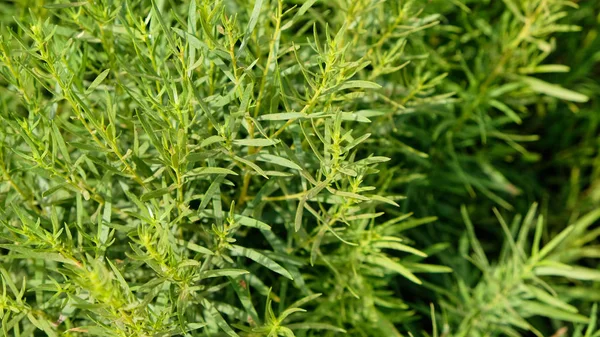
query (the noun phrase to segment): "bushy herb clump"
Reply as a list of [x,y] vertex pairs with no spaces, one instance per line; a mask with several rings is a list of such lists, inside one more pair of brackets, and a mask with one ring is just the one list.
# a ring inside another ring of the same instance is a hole
[[554,0],[440,0],[428,1],[320,0],[189,0],[105,0],[80,2],[23,0],[0,4],[0,317],[2,336],[456,336],[600,336],[595,302],[600,301],[600,157],[599,2]]

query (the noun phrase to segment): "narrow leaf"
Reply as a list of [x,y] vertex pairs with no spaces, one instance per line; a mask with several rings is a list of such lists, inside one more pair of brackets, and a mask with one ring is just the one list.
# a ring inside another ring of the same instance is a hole
[[304,113],[298,112],[287,112],[285,113],[266,114],[259,116],[258,120],[263,121],[287,121],[291,119],[303,118],[308,116]]
[[257,158],[257,160],[266,162],[285,167],[298,170],[302,170],[302,167],[301,167],[289,159],[270,154],[260,154]]
[[350,89],[354,88],[375,89],[380,89],[381,85],[378,84],[373,82],[361,80],[351,80],[353,81],[348,81],[341,85],[338,90]]
[[106,69],[96,77],[96,78],[90,85],[86,91],[86,95],[90,94],[92,92],[102,83],[109,73],[110,71],[110,69]]
[[242,51],[246,46],[250,37],[251,36],[258,21],[261,9],[263,4],[263,0],[256,0],[249,20],[248,23],[243,40],[240,46],[239,51]]
[[233,255],[242,256],[246,257],[283,276],[292,280],[293,278],[289,272],[279,264],[262,254],[252,249],[235,245],[232,245],[230,249]]
[[373,244],[373,247],[381,249],[389,249],[401,251],[423,257],[427,257],[427,254],[412,247],[402,244],[398,242],[388,241],[378,241]]
[[275,145],[279,142],[278,140],[264,139],[238,139],[233,141],[234,145],[247,146],[262,147]]
[[209,175],[217,174],[218,175],[238,175],[237,173],[229,169],[216,167],[204,167],[200,168],[197,168],[192,170],[185,175],[186,176],[190,177],[194,176]]
[[381,255],[373,256],[371,255],[366,258],[366,262],[376,265],[397,273],[403,276],[409,280],[417,284],[422,284],[422,282],[410,271],[405,267],[399,263],[385,256]]
[[560,244],[573,230],[575,226],[571,225],[563,230],[562,232],[552,239],[549,243],[545,245],[535,257],[537,260],[541,260]]
[[495,100],[490,100],[490,105],[501,111],[508,117],[512,119],[515,123],[519,124],[523,123],[521,119],[516,112],[515,112],[509,107],[503,103],[499,101]]
[[62,9],[67,8],[78,7],[86,5],[89,2],[85,1],[81,1],[79,2],[63,3],[51,4],[47,4],[43,5],[44,8],[49,9]]
[[579,314],[573,313],[556,308],[548,305],[533,301],[524,301],[521,305],[521,307],[531,314],[536,315],[553,318],[560,320],[573,322],[578,323],[588,323],[589,319],[586,317]]
[[235,221],[244,226],[256,228],[263,230],[271,230],[271,227],[265,223],[255,219],[240,215],[235,215],[234,218]]
[[581,94],[554,84],[549,83],[532,77],[522,77],[522,81],[529,85],[532,90],[537,92],[561,99],[574,102],[585,103],[590,99],[585,95]]
[[145,193],[139,198],[142,202],[161,197],[162,196],[170,192],[174,189],[175,185],[170,187],[162,188]]
[[219,269],[211,270],[203,272],[199,275],[201,279],[207,278],[222,277],[235,277],[249,273],[248,271],[241,269],[228,269],[222,268],[224,269]]

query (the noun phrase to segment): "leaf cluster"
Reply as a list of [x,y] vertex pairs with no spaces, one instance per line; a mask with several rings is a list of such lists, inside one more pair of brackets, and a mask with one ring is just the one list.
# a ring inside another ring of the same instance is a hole
[[402,336],[559,336],[596,337],[600,279],[598,267],[600,186],[600,120],[598,116],[599,5],[558,0],[447,1],[293,0],[116,0],[51,2],[22,0],[0,5],[0,328],[2,336]]

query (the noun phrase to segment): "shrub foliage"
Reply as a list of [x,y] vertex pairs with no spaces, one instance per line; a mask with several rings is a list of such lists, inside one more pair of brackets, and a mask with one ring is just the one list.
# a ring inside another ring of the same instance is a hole
[[595,302],[600,301],[600,120],[599,107],[600,5],[593,1],[533,0],[325,0],[188,0],[102,0],[81,2],[22,0],[0,4],[0,327],[2,336],[414,336],[478,337],[489,336],[600,336]]

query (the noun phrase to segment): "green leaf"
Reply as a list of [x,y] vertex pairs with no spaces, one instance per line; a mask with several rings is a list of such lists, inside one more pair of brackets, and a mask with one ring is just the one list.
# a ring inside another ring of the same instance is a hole
[[299,17],[304,15],[313,5],[316,1],[317,0],[306,0],[308,1],[304,1],[303,5],[301,6],[295,16]]
[[536,228],[534,236],[534,239],[532,244],[531,253],[532,256],[537,256],[539,253],[539,248],[541,241],[542,233],[544,226],[544,219],[543,215],[540,215],[536,224]]
[[322,95],[327,95],[336,92],[348,89],[379,89],[382,87],[378,84],[373,82],[362,80],[350,80],[330,88],[324,91]]
[[230,278],[230,283],[237,295],[242,305],[248,314],[256,324],[260,325],[261,321],[254,306],[250,293],[249,288],[246,283],[243,277],[238,277],[234,278]]
[[415,255],[423,257],[427,257],[427,254],[412,247],[402,244],[398,242],[388,241],[377,241],[372,244],[374,248],[385,249],[389,249],[401,251],[409,253]]
[[52,126],[51,130],[53,135],[53,137],[57,144],[59,148],[59,150],[67,164],[71,165],[71,160],[70,155],[63,137],[62,136],[60,131],[54,122],[53,124],[52,122]]
[[27,259],[35,259],[51,261],[59,262],[71,265],[78,265],[75,261],[64,256],[62,254],[49,251],[41,251],[35,250],[31,248],[26,247],[12,244],[0,244],[0,248],[3,248],[17,254],[8,255],[6,258]]
[[289,159],[270,154],[260,154],[256,159],[260,161],[266,162],[285,167],[298,170],[302,170],[302,167],[301,167]]
[[246,159],[242,158],[238,156],[234,156],[234,159],[248,166],[254,170],[255,172],[268,179],[268,177],[264,171],[257,165],[254,163]]
[[461,205],[461,214],[464,222],[467,228],[467,233],[468,233],[471,244],[476,255],[480,261],[478,261],[482,263],[486,266],[489,266],[489,262],[481,245],[475,234],[473,225],[470,219],[466,206]]
[[66,331],[68,332],[79,333],[83,333],[87,335],[106,337],[107,335],[107,329],[103,327],[89,325],[91,326],[79,326],[76,328],[72,328]]
[[138,117],[138,119],[142,125],[142,127],[150,139],[150,141],[155,148],[160,152],[162,152],[162,146],[161,142],[159,142],[158,138],[156,135],[156,130],[153,129],[151,125],[148,121],[147,119],[148,117],[139,110],[136,110],[136,114]]
[[371,264],[379,266],[391,271],[395,272],[403,276],[409,280],[417,284],[423,284],[412,272],[402,265],[385,256],[381,255],[370,255],[364,260]]
[[396,207],[400,207],[400,205],[393,200],[389,198],[378,195],[369,195],[368,197],[369,199],[385,203],[392,205]]
[[248,271],[241,269],[230,269],[222,268],[224,269],[219,269],[211,270],[200,273],[199,277],[202,279],[208,278],[221,277],[235,277],[249,273]]
[[214,253],[210,250],[204,247],[194,243],[187,241],[179,239],[176,242],[186,248],[192,251],[205,255],[213,255]]
[[342,112],[341,115],[341,119],[344,121],[354,121],[364,123],[371,123],[371,120],[364,116],[360,114],[351,112]]
[[244,34],[244,37],[238,51],[244,50],[252,34],[259,19],[260,12],[263,5],[263,0],[255,0],[254,6]]
[[302,298],[291,304],[288,308],[296,308],[300,307],[309,302],[312,301],[317,298],[321,297],[322,295],[321,293],[317,293],[315,294],[309,295]]
[[152,9],[154,13],[153,17],[159,22],[159,24],[163,30],[164,37],[165,37],[172,50],[172,51],[176,51],[177,49],[176,43],[175,43],[168,27],[162,18],[166,17],[170,17],[169,16],[162,13],[160,11],[155,0],[151,0],[152,5]]
[[373,82],[361,80],[352,80],[344,83],[338,88],[338,90],[351,89],[357,88],[370,89],[380,89],[381,85],[378,84]]
[[534,259],[538,260],[542,260],[545,257],[563,241],[574,229],[573,225],[566,227],[561,233],[560,233],[556,236],[547,244],[540,250],[539,254],[535,255],[534,254]]
[[596,334],[592,336],[592,334],[595,330],[598,319],[597,311],[598,313],[598,303],[594,303],[590,317],[590,322],[586,330],[586,332],[585,337],[596,337],[600,336],[600,331],[596,332]]
[[144,193],[139,199],[143,202],[153,199],[158,198],[174,190],[176,186],[172,185],[173,186],[169,187],[162,188]]
[[234,218],[235,221],[244,226],[261,229],[262,230],[271,230],[271,227],[265,223],[255,219],[240,215],[235,215]]
[[524,17],[520,10],[518,5],[514,3],[514,0],[502,0],[510,11],[514,14],[516,18],[523,20],[525,18]]
[[259,122],[260,121],[287,121],[293,119],[304,118],[308,116],[307,114],[299,112],[286,112],[284,113],[266,114],[258,117]]
[[0,273],[2,277],[0,277],[0,284],[1,282],[4,289],[7,284],[14,296],[18,296],[20,292],[16,285],[13,281],[12,277],[5,268],[0,265]]
[[589,226],[596,222],[600,217],[600,209],[596,209],[596,210],[590,212],[581,217],[573,224],[574,230],[574,234],[578,234],[583,232],[587,230]]
[[523,77],[522,79],[524,83],[528,84],[533,91],[544,94],[554,97],[569,101],[584,103],[590,99],[587,96],[554,84],[551,84],[536,78],[528,77]]
[[590,319],[586,317],[579,314],[573,313],[556,308],[548,305],[533,301],[523,301],[520,306],[527,312],[533,315],[537,315],[545,317],[548,317],[560,320],[573,322],[578,323],[588,323]]
[[84,6],[85,5],[89,3],[86,1],[79,1],[81,2],[61,3],[51,4],[47,4],[43,5],[44,8],[51,9],[60,9],[76,7]]
[[558,263],[554,262],[555,263],[548,263],[540,264],[534,268],[535,275],[542,276],[560,276],[572,279],[583,280],[596,281],[600,281],[600,270],[577,266],[571,266]]
[[197,168],[192,170],[185,174],[186,177],[190,177],[206,175],[215,175],[213,174],[222,175],[238,175],[237,173],[229,169],[216,167],[200,167],[202,168]]
[[544,65],[540,65],[533,67],[520,68],[519,71],[524,74],[543,73],[566,73],[570,71],[571,70],[569,66],[557,64],[548,64]]
[[109,73],[110,71],[110,69],[106,69],[96,77],[96,78],[90,85],[86,91],[85,94],[88,95],[92,92],[102,83]]
[[42,193],[42,197],[47,197],[60,190],[64,188],[65,189],[69,189],[69,185],[65,183],[66,184],[60,184],[55,186],[48,189]]
[[573,313],[577,313],[577,308],[562,301],[558,298],[549,294],[545,291],[536,287],[532,286],[525,286],[525,288],[535,296],[539,301],[557,308],[559,308],[565,311]]
[[297,323],[294,323],[285,325],[289,328],[293,330],[327,330],[341,333],[345,334],[347,331],[343,329],[330,324],[325,323],[313,322],[301,322]]
[[348,152],[349,151],[355,147],[363,142],[371,136],[370,132],[365,134],[357,138],[352,141],[347,145],[344,148],[344,152]]
[[265,139],[238,139],[233,141],[234,145],[245,146],[249,146],[260,147],[271,146],[276,144],[280,141],[277,140]]
[[516,112],[515,112],[509,107],[503,103],[499,101],[495,100],[490,100],[490,105],[501,111],[508,117],[512,119],[515,123],[520,124],[522,123],[522,120]]
[[229,337],[240,337],[229,325],[217,310],[213,304],[206,299],[202,299],[202,303],[203,307],[207,309],[211,316],[211,317],[221,330],[222,329]]
[[415,273],[449,273],[454,272],[452,271],[454,270],[449,267],[440,265],[428,264],[408,262],[403,262],[404,266],[410,270]]
[[200,147],[202,147],[203,148],[216,143],[220,143],[225,141],[225,138],[218,136],[214,135],[216,136],[211,136],[205,139],[200,143]]
[[206,43],[202,41],[197,37],[192,34],[194,33],[182,31],[181,29],[176,28],[172,28],[175,32],[187,41],[189,45],[195,48],[200,50],[209,51],[210,49]]
[[289,272],[279,264],[262,254],[252,249],[239,246],[233,244],[230,249],[233,255],[246,257],[281,275],[293,281],[293,278]]
[[219,175],[211,184],[205,193],[200,205],[197,211],[202,212],[206,207],[213,197],[217,192],[219,190],[220,186],[224,179],[224,175]]
[[295,231],[298,232],[302,226],[302,222],[303,214],[306,202],[314,197],[321,191],[329,185],[330,181],[329,180],[325,180],[320,182],[310,190],[306,192],[305,196],[300,200],[296,210],[294,224]]

